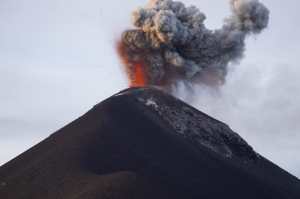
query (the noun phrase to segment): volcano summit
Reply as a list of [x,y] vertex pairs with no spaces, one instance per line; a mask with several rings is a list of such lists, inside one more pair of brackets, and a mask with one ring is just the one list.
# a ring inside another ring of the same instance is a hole
[[78,119],[55,133],[45,140],[1,167],[0,168],[0,199],[7,199],[130,199],[228,199],[300,199],[300,184],[299,180],[255,152],[251,146],[225,124],[212,118],[177,99],[159,90],[152,88],[132,88],[123,91],[98,104],[94,108]]

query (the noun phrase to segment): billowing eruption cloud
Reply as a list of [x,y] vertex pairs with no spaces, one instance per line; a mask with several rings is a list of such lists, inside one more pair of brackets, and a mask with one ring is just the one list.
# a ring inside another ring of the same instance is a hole
[[232,14],[225,20],[222,28],[214,30],[207,29],[204,24],[206,17],[199,9],[194,6],[186,7],[182,2],[170,0],[152,0],[146,7],[140,8],[133,12],[133,23],[136,29],[126,30],[122,35],[121,41],[118,44],[118,51],[125,65],[132,86],[156,85],[167,88],[181,81],[189,83],[199,83],[199,82],[217,85],[224,83],[227,72],[227,67],[229,63],[237,61],[243,57],[245,46],[245,40],[248,35],[260,33],[263,29],[267,27],[269,20],[269,10],[261,3],[257,0],[231,0],[231,6]]

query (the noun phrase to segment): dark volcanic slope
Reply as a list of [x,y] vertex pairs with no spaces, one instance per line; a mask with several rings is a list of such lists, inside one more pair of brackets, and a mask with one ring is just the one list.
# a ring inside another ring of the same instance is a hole
[[47,139],[0,168],[0,199],[132,199],[187,199],[192,198],[207,199],[300,199],[300,181],[256,153],[249,145],[226,125],[202,113],[180,101],[158,90],[150,88],[127,89],[99,104],[83,116],[52,135]]

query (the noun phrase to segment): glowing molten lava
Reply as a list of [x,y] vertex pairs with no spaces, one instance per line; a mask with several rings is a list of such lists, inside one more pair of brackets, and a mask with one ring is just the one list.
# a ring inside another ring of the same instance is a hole
[[139,60],[134,60],[134,55],[132,55],[128,52],[127,52],[125,47],[122,42],[118,42],[117,45],[117,47],[118,53],[125,67],[125,70],[127,74],[128,78],[130,82],[129,86],[132,87],[141,87],[146,85],[147,84],[146,77],[145,73],[144,66],[143,62]]
[[139,63],[135,63],[132,69],[133,70],[132,73],[134,74],[131,74],[132,76],[130,80],[131,80],[130,85],[130,87],[141,87],[146,85],[145,73],[144,72],[143,64]]

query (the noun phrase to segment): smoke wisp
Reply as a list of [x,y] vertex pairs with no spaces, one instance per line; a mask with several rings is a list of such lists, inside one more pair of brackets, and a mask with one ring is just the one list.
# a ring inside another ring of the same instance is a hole
[[196,7],[192,6],[187,7],[182,2],[170,0],[152,0],[145,7],[137,9],[132,14],[134,29],[124,31],[122,35],[121,40],[118,44],[118,50],[125,66],[132,86],[138,86],[151,85],[169,88],[175,85],[179,82],[183,82],[188,84],[199,83],[205,83],[211,85],[220,85],[224,83],[227,72],[227,65],[240,60],[243,56],[245,48],[245,40],[248,35],[257,34],[267,27],[269,20],[269,10],[261,3],[257,0],[230,0],[232,14],[224,20],[224,25],[219,29],[213,30],[207,29],[204,23],[207,16]]

